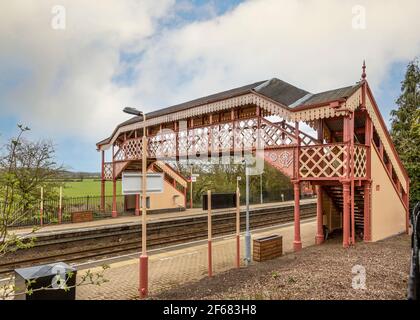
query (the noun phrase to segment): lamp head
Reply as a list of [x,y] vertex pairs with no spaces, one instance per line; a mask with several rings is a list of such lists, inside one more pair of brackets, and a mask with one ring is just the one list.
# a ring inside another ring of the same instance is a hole
[[143,118],[143,112],[131,107],[126,107],[123,109],[123,113],[124,111],[125,113],[141,117]]

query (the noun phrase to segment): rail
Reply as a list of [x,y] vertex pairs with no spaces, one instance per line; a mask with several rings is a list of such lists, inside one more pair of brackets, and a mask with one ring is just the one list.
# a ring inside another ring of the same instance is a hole
[[315,178],[320,179],[343,178],[347,175],[348,165],[348,145],[343,143],[333,143],[329,144],[323,144],[300,147],[299,158],[299,176],[303,179],[311,179]]

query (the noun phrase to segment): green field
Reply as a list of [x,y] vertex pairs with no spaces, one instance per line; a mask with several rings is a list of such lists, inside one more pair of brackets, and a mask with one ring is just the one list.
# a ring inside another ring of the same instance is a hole
[[[89,179],[83,179],[83,181],[66,182],[63,190],[63,197],[74,197],[95,196],[100,196],[101,188],[101,183],[99,180]],[[105,195],[112,196],[112,181],[106,181],[105,189],[106,191]],[[121,182],[120,179],[117,183],[117,195],[121,195]]]

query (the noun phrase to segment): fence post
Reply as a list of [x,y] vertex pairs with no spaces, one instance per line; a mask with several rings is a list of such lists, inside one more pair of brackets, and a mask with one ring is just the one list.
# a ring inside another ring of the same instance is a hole
[[207,204],[208,214],[208,276],[212,278],[212,229],[211,210],[211,205],[212,207],[211,200],[211,190],[208,190]]
[[86,211],[89,211],[89,196],[87,196],[86,199]]
[[60,185],[59,197],[59,201],[58,218],[58,223],[61,224],[62,222],[62,188]]
[[40,225],[43,226],[43,203],[44,205],[43,200],[43,187],[41,187],[41,195],[40,210]]

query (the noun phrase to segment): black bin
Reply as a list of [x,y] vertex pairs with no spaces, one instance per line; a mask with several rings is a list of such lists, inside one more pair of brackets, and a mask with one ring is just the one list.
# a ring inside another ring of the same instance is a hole
[[[212,209],[220,209],[231,208],[236,207],[236,193],[212,193],[211,196],[211,203]],[[202,199],[202,209],[204,210],[208,210],[208,194],[203,194]]]
[[[69,265],[59,261],[58,263],[15,269],[15,281],[16,293],[23,293],[26,291],[28,280],[36,280],[27,288],[33,290],[33,294],[19,294],[15,296],[15,300],[75,300],[76,294],[76,289],[75,287],[77,270]],[[60,286],[59,280],[60,278],[65,281],[66,286],[70,289],[68,291],[64,290],[62,285]],[[49,288],[41,290],[35,290],[41,288]],[[72,275],[68,276],[71,271]]]

